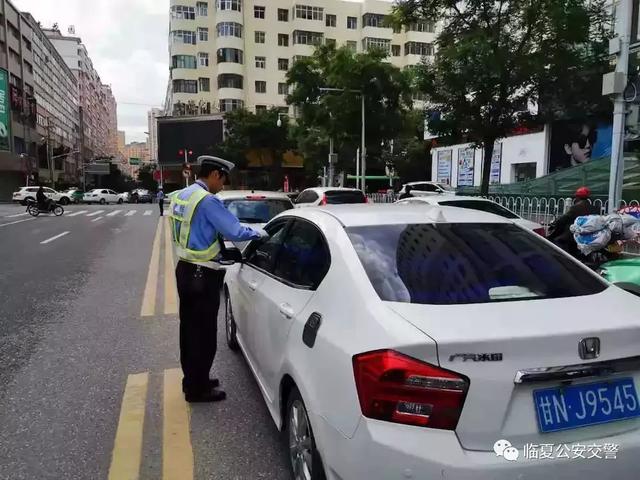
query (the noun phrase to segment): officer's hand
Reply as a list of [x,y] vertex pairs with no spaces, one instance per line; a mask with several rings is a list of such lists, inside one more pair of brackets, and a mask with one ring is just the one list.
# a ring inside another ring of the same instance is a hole
[[270,235],[264,229],[260,228],[254,228],[255,232],[259,234],[261,239],[265,239],[270,237]]

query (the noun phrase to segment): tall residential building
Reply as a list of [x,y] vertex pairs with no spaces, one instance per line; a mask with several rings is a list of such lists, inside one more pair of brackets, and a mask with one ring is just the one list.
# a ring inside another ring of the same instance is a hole
[[84,162],[105,157],[115,156],[118,152],[110,150],[114,143],[111,138],[112,125],[113,118],[110,112],[115,102],[109,88],[104,86],[89,56],[86,48],[79,37],[62,35],[59,30],[45,29],[44,31],[61,55],[78,80],[79,94],[79,112],[81,155]]
[[107,150],[108,154],[114,156],[118,156],[118,141],[117,118],[117,104],[111,88],[109,85],[102,85],[102,90],[104,97],[106,113],[106,127],[104,130],[104,135],[106,136]]
[[162,117],[164,113],[162,109],[156,108],[152,108],[148,113],[148,148],[151,161],[157,161],[158,157],[158,129],[157,118]]
[[124,155],[125,148],[126,144],[126,136],[125,131],[122,131],[118,130],[117,133],[117,148],[118,152],[122,155]]
[[385,17],[390,13],[392,3],[379,0],[365,0],[361,3],[341,0],[171,0],[169,47],[171,72],[165,103],[166,114],[176,116],[210,114],[216,112],[224,112],[243,107],[253,111],[273,106],[286,107],[286,72],[297,59],[312,55],[315,46],[324,43],[332,43],[361,52],[373,47],[381,47],[389,52],[389,61],[399,67],[415,65],[434,53],[435,25],[429,22],[419,22],[407,28],[395,30],[384,26]]
[[34,94],[34,60],[32,36],[33,30],[27,18],[21,13],[7,0],[0,0],[0,75],[0,200],[10,200],[12,191],[25,184],[37,175],[37,161],[38,151],[41,144],[36,125],[36,100]]
[[[28,13],[23,13],[32,28],[33,70],[37,108],[37,130],[40,138],[48,138],[51,155],[54,159],[52,163],[55,182],[75,183],[80,175],[78,160],[79,140],[78,81],[60,54],[41,29],[37,21]],[[48,164],[45,147],[40,149],[38,161],[39,165],[39,181],[50,180],[51,170]]]
[[[125,172],[132,176],[134,178],[136,177],[141,165],[150,161],[150,156],[147,142],[132,142],[125,145],[124,151],[125,163]],[[133,158],[139,159],[140,163],[132,165],[128,161]]]

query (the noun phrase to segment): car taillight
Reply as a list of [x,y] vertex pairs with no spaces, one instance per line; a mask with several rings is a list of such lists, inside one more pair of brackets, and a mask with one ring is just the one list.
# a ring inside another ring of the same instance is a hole
[[467,378],[455,373],[418,360],[392,350],[380,350],[357,355],[353,357],[353,364],[356,386],[363,416],[370,418],[411,425],[450,430],[455,430],[462,411],[469,383]]
[[365,196],[364,199],[364,203],[369,203],[369,198]]
[[546,229],[543,227],[539,228],[532,230],[536,233],[542,236],[542,237],[546,237]]
[[320,203],[320,205],[327,205],[327,199],[326,195],[323,195],[323,197]]

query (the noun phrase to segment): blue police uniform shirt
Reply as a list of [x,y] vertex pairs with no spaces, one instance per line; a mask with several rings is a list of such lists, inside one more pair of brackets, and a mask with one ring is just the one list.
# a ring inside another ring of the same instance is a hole
[[163,200],[165,197],[164,193],[161,189],[160,191],[158,191],[157,195],[157,199],[159,200]]
[[[195,250],[204,250],[208,248],[219,232],[227,240],[241,242],[260,238],[260,234],[252,229],[241,225],[237,217],[230,212],[219,198],[214,195],[207,195],[199,204],[192,219],[191,231],[188,248]],[[202,188],[209,191],[207,185],[200,181],[196,182],[179,193],[179,198],[185,201],[195,189]]]

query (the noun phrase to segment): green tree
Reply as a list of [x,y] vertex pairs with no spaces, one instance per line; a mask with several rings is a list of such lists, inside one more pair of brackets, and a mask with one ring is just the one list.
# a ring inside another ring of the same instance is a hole
[[437,39],[437,49],[434,63],[424,62],[418,69],[418,79],[421,90],[426,93],[432,109],[440,113],[429,118],[429,130],[449,139],[471,141],[484,150],[481,193],[488,194],[491,159],[495,141],[508,135],[516,126],[525,122],[541,122],[607,112],[611,107],[607,100],[602,98],[600,91],[602,74],[607,71],[607,43],[610,27],[604,0],[399,0],[392,15],[396,24],[406,24],[423,19],[442,22],[443,28]]
[[[287,82],[293,88],[286,101],[297,108],[296,127],[291,133],[304,157],[309,179],[314,177],[326,162],[330,137],[334,139],[335,150],[339,155],[338,169],[352,169],[355,152],[361,141],[361,92],[365,95],[367,157],[369,166],[376,166],[373,160],[378,159],[378,169],[384,166],[380,161],[380,141],[396,138],[401,131],[404,123],[403,119],[411,105],[411,78],[409,72],[403,71],[385,61],[387,53],[376,49],[363,53],[355,53],[345,47],[337,49],[332,45],[318,46],[313,56],[296,61],[287,74]],[[322,91],[326,87],[337,91]]]
[[155,191],[158,186],[158,182],[153,178],[154,166],[149,164],[144,164],[146,165],[142,165],[138,171],[138,183],[141,188],[151,191]]

